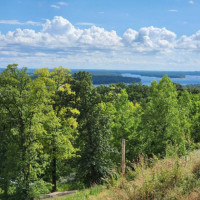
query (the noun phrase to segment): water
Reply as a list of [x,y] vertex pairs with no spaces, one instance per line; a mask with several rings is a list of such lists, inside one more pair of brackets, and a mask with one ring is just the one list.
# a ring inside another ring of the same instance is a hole
[[[186,75],[185,78],[170,78],[172,82],[178,83],[183,85],[194,84],[200,84],[200,76],[190,75]],[[122,76],[127,77],[137,77],[141,79],[142,84],[147,85],[151,85],[151,82],[154,80],[156,80],[158,83],[161,78],[155,77],[144,76],[127,73],[123,73],[125,74],[122,74]]]

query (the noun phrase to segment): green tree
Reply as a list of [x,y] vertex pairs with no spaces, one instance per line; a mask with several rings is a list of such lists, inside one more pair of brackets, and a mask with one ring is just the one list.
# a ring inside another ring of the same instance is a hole
[[[4,148],[5,158],[2,163],[4,166],[3,175],[9,186],[10,182],[15,183],[16,191],[15,197],[18,199],[27,199],[34,195],[35,184],[39,181],[39,177],[44,170],[46,164],[45,157],[43,154],[43,147],[40,141],[42,138],[45,131],[43,124],[46,119],[45,113],[49,113],[50,107],[44,103],[48,101],[45,85],[40,82],[35,81],[33,85],[31,81],[30,77],[27,73],[27,69],[22,67],[21,71],[17,69],[17,65],[10,65],[0,74],[0,101],[2,112],[0,117],[6,119],[1,123],[4,123],[3,133],[6,138],[3,142],[6,142],[6,148]],[[8,170],[4,169],[8,165]],[[7,193],[7,189],[5,189],[5,193]]]
[[177,98],[177,92],[175,86],[167,76],[164,76],[158,84],[155,80],[151,85],[151,92],[150,101],[147,105],[142,116],[140,136],[141,146],[142,151],[149,155],[155,154],[158,155],[164,155],[166,148],[169,143],[173,145],[181,146],[183,142],[184,138],[184,134],[181,128],[181,121],[178,103]]
[[77,161],[78,171],[77,171],[79,179],[84,182],[88,186],[94,183],[100,183],[103,177],[107,175],[111,167],[110,151],[111,151],[109,140],[111,131],[110,128],[110,118],[108,114],[104,110],[101,103],[101,98],[96,89],[92,84],[91,79],[91,75],[86,72],[80,72],[74,74],[74,82],[72,85],[73,92],[74,90],[76,94],[76,104],[77,108],[80,112],[78,119],[78,129],[79,133],[78,137],[76,141],[77,148],[81,150],[78,152],[80,156]]
[[66,160],[75,155],[75,149],[72,144],[77,125],[76,117],[79,115],[79,112],[74,106],[75,101],[74,100],[75,93],[71,91],[70,82],[72,78],[69,70],[62,67],[58,68],[54,68],[50,73],[46,68],[38,70],[34,73],[39,77],[34,80],[40,79],[38,80],[42,81],[45,85],[47,90],[50,95],[52,110],[47,116],[48,120],[45,124],[46,136],[43,141],[45,148],[46,153],[50,156],[51,162],[50,160],[51,165],[49,166],[51,173],[52,184],[53,184],[52,190],[53,192],[57,190],[57,182],[58,178],[57,169],[57,161]]
[[112,166],[110,154],[111,152],[110,137],[111,133],[110,122],[110,116],[105,113],[100,104],[98,105],[94,105],[88,113],[88,118],[85,125],[85,129],[80,132],[80,138],[78,138],[82,140],[80,147],[79,145],[80,151],[80,155],[78,172],[81,179],[88,186],[95,183],[101,183],[103,178],[108,175],[110,170]]
[[193,146],[193,142],[191,138],[192,123],[193,125],[192,118],[193,120],[192,107],[193,106],[192,97],[193,95],[186,90],[183,90],[179,95],[178,101],[179,109],[179,117],[181,124],[181,129],[183,137],[184,138],[182,144],[182,150],[180,151],[187,153],[185,152],[191,151],[194,145]]
[[10,120],[6,109],[3,107],[1,103],[0,104],[0,139],[1,137],[0,144],[0,188],[2,188],[4,192],[4,194],[2,198],[7,199],[8,199],[8,191],[10,183],[10,180],[13,178],[14,174],[15,173],[12,173],[13,170],[11,162],[13,163],[16,161],[12,160],[8,160],[6,156],[6,152],[9,151],[10,143],[12,143],[14,138],[12,135],[9,135],[10,131],[10,127],[14,126],[13,125],[13,120]]
[[195,143],[199,143],[200,141],[200,94],[193,94],[192,97],[191,115],[191,136]]
[[141,82],[137,84],[135,83],[133,83],[127,86],[126,90],[128,94],[129,100],[133,102],[134,103],[138,103],[142,105],[143,106],[145,106],[148,101],[149,101],[150,91],[150,87],[146,85],[142,85]]
[[121,93],[118,94],[116,98],[112,103],[110,106],[111,102],[110,102],[106,105],[110,105],[109,109],[111,113],[112,117],[112,135],[111,142],[115,149],[115,153],[112,157],[115,163],[119,164],[121,160],[121,145],[122,139],[126,139],[126,156],[127,160],[132,161],[134,161],[133,160],[137,154],[138,149],[137,138],[138,138],[137,133],[137,129],[139,125],[141,118],[140,119],[141,108],[138,103],[134,105],[134,104],[128,100],[128,94],[127,94],[125,89],[121,89]]

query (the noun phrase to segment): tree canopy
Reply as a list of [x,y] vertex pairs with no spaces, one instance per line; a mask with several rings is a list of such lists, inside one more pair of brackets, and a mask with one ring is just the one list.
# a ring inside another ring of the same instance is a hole
[[72,74],[69,69],[58,67],[51,70],[44,68],[36,70],[33,76],[27,73],[27,68],[18,68],[16,64],[8,66],[0,75],[0,194],[1,199],[17,199],[24,200],[33,199],[43,193],[57,190],[60,183],[73,184],[86,187],[103,182],[113,168],[120,169],[121,155],[121,140],[126,139],[126,161],[128,165],[139,158],[140,154],[144,154],[149,157],[156,155],[162,157],[175,151],[180,155],[185,155],[191,150],[199,147],[200,137],[200,94],[194,88],[186,87],[172,83],[168,77],[164,76],[158,84],[155,80],[150,86],[134,83],[127,85],[123,83],[96,86],[92,85],[92,74],[82,71]]

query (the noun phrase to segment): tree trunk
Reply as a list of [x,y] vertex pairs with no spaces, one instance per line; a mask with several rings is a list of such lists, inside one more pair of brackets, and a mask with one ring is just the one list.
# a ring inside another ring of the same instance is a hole
[[9,185],[8,187],[8,181],[5,181],[4,186],[4,198],[7,199],[8,199],[8,189]]
[[125,139],[122,139],[122,155],[121,168],[122,174],[124,177],[125,173],[125,167],[126,169],[125,162]]
[[56,158],[53,158],[52,163],[52,184],[53,184],[52,188],[52,192],[55,192],[57,190],[57,186],[56,181],[57,181],[56,166]]

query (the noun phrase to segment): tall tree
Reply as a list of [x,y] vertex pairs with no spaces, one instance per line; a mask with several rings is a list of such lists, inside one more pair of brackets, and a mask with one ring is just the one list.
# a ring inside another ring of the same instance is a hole
[[142,148],[145,153],[149,155],[153,154],[160,155],[158,154],[164,155],[167,145],[169,144],[181,146],[184,139],[184,133],[182,132],[179,108],[177,98],[177,92],[175,86],[167,76],[164,76],[158,84],[155,80],[151,85],[151,90],[150,101],[147,105],[142,116],[140,138],[142,144]]
[[[21,71],[17,69],[17,65],[10,65],[0,74],[0,103],[4,113],[1,113],[1,118],[4,117],[7,121],[3,131],[4,134],[7,139],[7,149],[5,149],[5,159],[3,162],[4,168],[6,164],[10,170],[3,170],[5,176],[10,179],[5,179],[8,183],[15,182],[17,199],[29,199],[34,192],[30,184],[38,181],[38,178],[44,169],[46,163],[41,153],[39,157],[38,152],[43,152],[43,147],[40,141],[45,131],[42,125],[46,119],[44,113],[48,113],[50,108],[44,103],[48,101],[47,94],[47,90],[41,82],[37,81],[32,84],[30,77],[27,73],[27,69],[22,67]],[[42,159],[43,161],[43,165],[40,164]]]
[[181,122],[181,126],[182,136],[184,138],[182,143],[182,147],[180,147],[180,151],[186,154],[188,152],[192,150],[193,146],[193,142],[191,136],[191,131],[193,122],[192,121],[193,116],[192,115],[192,105],[193,107],[192,97],[193,95],[186,90],[182,90],[184,91],[180,92],[178,100],[179,110],[179,118]]
[[[121,91],[112,102],[107,102],[108,109],[112,117],[111,116],[112,122],[112,133],[111,142],[115,150],[115,152],[112,156],[112,158],[115,163],[115,164],[119,164],[121,160],[121,143],[122,139],[125,139],[127,148],[126,149],[126,154],[127,160],[132,161],[134,161],[133,160],[137,154],[138,148],[138,144],[137,140],[138,136],[137,133],[137,129],[139,125],[141,119],[140,115],[141,111],[141,108],[139,104],[134,104],[128,100],[128,94],[127,94],[125,89],[122,89]],[[111,93],[109,95],[113,96]]]
[[54,68],[50,73],[46,68],[38,70],[34,73],[39,77],[36,80],[38,79],[44,83],[47,90],[50,96],[51,101],[50,104],[52,107],[52,111],[47,115],[48,119],[47,123],[45,124],[46,136],[43,141],[45,148],[46,153],[50,156],[51,162],[51,166],[50,167],[53,187],[52,188],[53,192],[57,190],[57,182],[58,178],[57,171],[57,160],[65,160],[75,155],[75,149],[72,143],[74,135],[76,130],[77,124],[76,118],[79,114],[79,112],[74,106],[74,97],[75,93],[71,91],[70,82],[72,78],[69,70],[62,67],[58,68]]
[[192,122],[191,123],[191,136],[195,143],[199,143],[200,141],[200,94],[193,94],[192,97],[191,115],[191,117],[190,118]]
[[74,83],[72,84],[72,88],[76,93],[76,105],[80,113],[78,120],[78,127],[79,133],[78,137],[76,141],[77,146],[80,150],[79,153],[80,157],[78,160],[78,175],[81,180],[87,185],[101,182],[103,177],[108,174],[109,169],[111,168],[111,164],[109,155],[110,151],[110,145],[109,140],[111,131],[110,128],[110,118],[108,114],[104,110],[101,103],[101,99],[96,89],[92,84],[91,79],[91,75],[86,72],[80,72],[74,74]]

